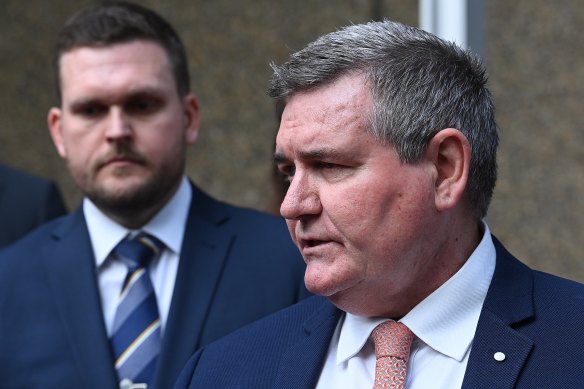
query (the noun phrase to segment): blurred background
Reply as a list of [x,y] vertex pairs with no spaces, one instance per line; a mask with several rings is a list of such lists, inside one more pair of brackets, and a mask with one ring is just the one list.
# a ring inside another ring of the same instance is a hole
[[[483,27],[483,41],[479,48],[486,62],[500,126],[499,178],[488,220],[492,230],[515,255],[533,267],[584,282],[584,2],[573,0],[484,0],[484,10],[470,25]],[[156,10],[171,22],[183,39],[190,57],[193,90],[199,98],[202,109],[201,140],[190,150],[187,172],[202,188],[219,199],[239,205],[273,212],[277,198],[272,179],[272,152],[277,123],[274,104],[265,93],[271,62],[281,63],[292,53],[317,37],[347,24],[387,18],[416,26],[420,25],[421,2],[413,0],[215,0],[145,0],[139,2]],[[66,19],[77,10],[95,2],[87,0],[3,0],[0,15],[0,161],[58,182],[70,210],[79,204],[80,196],[52,145],[46,125],[46,114],[54,99],[49,65],[54,36]]]

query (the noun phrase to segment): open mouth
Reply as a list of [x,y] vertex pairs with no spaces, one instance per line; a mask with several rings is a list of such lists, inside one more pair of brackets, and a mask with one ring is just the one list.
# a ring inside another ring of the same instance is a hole
[[306,247],[310,248],[319,246],[320,245],[327,243],[329,241],[319,240],[306,240],[305,243]]

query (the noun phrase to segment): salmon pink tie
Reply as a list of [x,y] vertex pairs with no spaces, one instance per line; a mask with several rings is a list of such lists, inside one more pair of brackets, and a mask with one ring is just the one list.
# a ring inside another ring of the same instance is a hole
[[407,326],[399,322],[387,321],[378,325],[372,332],[371,337],[375,346],[376,358],[375,379],[373,389],[389,388],[396,389],[401,389],[405,388],[407,363],[409,357],[411,344],[414,338],[414,335]]

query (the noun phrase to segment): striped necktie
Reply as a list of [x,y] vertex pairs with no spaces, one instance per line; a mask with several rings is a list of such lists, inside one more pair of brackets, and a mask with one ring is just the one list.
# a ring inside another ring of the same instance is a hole
[[401,389],[405,388],[407,363],[409,357],[410,349],[414,336],[411,330],[401,322],[387,321],[378,325],[372,332],[371,337],[375,345],[376,359],[375,380],[373,389],[390,388]]
[[115,314],[111,340],[115,358],[115,366],[120,380],[150,384],[160,349],[161,338],[160,321],[155,292],[147,269],[148,265],[153,259],[158,257],[164,246],[159,240],[145,233],[141,233],[131,239],[127,237],[116,246],[113,251],[116,257],[128,267],[128,273],[123,285],[119,298],[118,306]]

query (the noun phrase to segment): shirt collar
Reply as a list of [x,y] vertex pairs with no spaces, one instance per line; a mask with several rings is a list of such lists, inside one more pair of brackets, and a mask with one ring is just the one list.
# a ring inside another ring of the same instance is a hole
[[[484,234],[480,243],[459,271],[446,282],[412,309],[409,313],[400,320],[422,341],[435,350],[459,361],[463,359],[472,342],[484,300],[494,271],[496,254],[488,226],[483,222]],[[341,364],[356,355],[363,347],[367,341],[372,330],[379,324],[388,319],[380,318],[367,318],[346,313],[341,329],[337,351],[337,364]]]
[[369,318],[346,313],[341,328],[337,351],[337,364],[341,364],[353,357],[361,350],[368,340],[373,329],[379,324],[387,320],[382,318]]
[[[183,177],[182,181],[177,191],[166,205],[146,224],[139,230],[147,232],[156,237],[164,243],[168,249],[180,256],[180,251],[192,196],[192,189],[187,178]],[[83,199],[83,210],[92,244],[96,263],[98,268],[103,264],[115,246],[128,234],[134,232],[122,226],[107,216],[100,210],[87,198]]]

